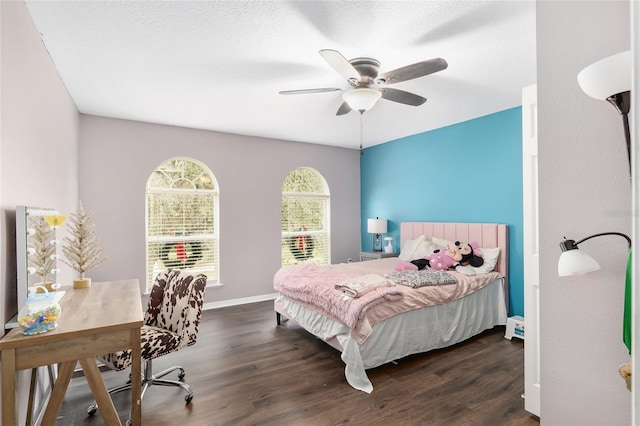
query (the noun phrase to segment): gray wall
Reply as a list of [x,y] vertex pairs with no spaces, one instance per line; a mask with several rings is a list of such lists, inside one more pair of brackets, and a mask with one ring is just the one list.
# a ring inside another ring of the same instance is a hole
[[578,240],[592,234],[607,231],[631,232],[631,190],[621,117],[610,104],[588,97],[578,86],[576,76],[585,66],[610,55],[630,49],[630,3],[615,1],[589,2],[537,2],[537,37],[540,198],[540,271],[541,413],[543,425],[630,425],[630,395],[617,371],[620,364],[630,359],[622,340],[622,320],[627,243],[621,237],[603,237],[586,242],[580,247],[599,260],[602,270],[585,276],[561,278],[557,277],[557,263],[560,252],[558,245],[564,236]]
[[304,166],[313,167],[323,175],[329,185],[331,197],[332,262],[344,262],[349,257],[357,259],[360,248],[360,154],[356,150],[297,143],[91,116],[80,115],[80,198],[85,209],[92,211],[98,237],[109,260],[87,274],[94,280],[137,278],[144,284],[145,273],[145,184],[152,171],[165,160],[174,157],[190,157],[205,163],[216,177],[220,188],[220,239],[221,287],[209,288],[206,293],[205,303],[220,303],[257,300],[273,294],[272,277],[281,264],[280,234],[281,224],[281,188],[286,175],[297,167]]
[[[63,212],[72,210],[77,203],[78,185],[78,112],[40,40],[39,35],[23,2],[0,2],[2,12],[1,31],[1,63],[0,191],[2,248],[0,252],[0,269],[2,273],[2,290],[0,294],[2,314],[0,318],[6,321],[15,314],[16,304],[15,209],[17,205],[55,208]],[[67,280],[71,275],[65,272],[60,278]]]
[[[39,35],[23,2],[13,1],[0,1],[0,207],[2,211],[0,222],[0,319],[4,325],[16,312],[15,205],[57,208],[61,211],[69,211],[76,206],[78,191],[77,157],[78,143],[78,112],[41,42]],[[18,373],[19,388],[18,401],[20,409],[19,422],[24,423],[28,396],[28,370]],[[62,271],[61,280],[68,280],[71,275],[69,271]]]

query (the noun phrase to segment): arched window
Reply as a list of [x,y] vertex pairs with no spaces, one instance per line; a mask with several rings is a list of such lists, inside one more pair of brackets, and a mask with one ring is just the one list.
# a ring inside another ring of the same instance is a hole
[[282,210],[281,214],[282,244],[282,266],[306,262],[320,264],[330,264],[330,196],[328,186],[322,175],[312,168],[301,167],[294,170],[285,179],[282,186]]
[[211,171],[201,163],[187,158],[173,158],[163,163],[154,170],[148,179],[146,187],[146,242],[147,252],[146,287],[149,292],[156,276],[161,270],[169,268],[178,269],[187,269],[207,275],[209,284],[219,282],[218,194],[218,185]]

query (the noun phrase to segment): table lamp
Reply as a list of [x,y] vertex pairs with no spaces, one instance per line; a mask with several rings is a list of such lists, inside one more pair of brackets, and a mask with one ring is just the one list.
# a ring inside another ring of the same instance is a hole
[[375,219],[368,219],[368,223],[367,232],[373,234],[372,239],[373,237],[372,247],[374,252],[382,252],[382,247],[381,234],[387,233],[387,220],[376,217]]

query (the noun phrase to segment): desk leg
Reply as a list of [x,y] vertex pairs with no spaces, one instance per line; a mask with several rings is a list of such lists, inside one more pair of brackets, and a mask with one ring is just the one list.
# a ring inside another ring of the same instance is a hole
[[142,418],[141,395],[142,382],[141,378],[142,372],[141,345],[141,339],[140,328],[131,330],[132,365],[131,368],[131,381],[132,385],[131,390],[131,401],[132,405],[130,417],[131,423],[134,426],[142,426]]
[[67,388],[74,370],[76,362],[74,361],[68,361],[61,364],[58,378],[54,384],[50,399],[46,408],[42,421],[42,425],[55,425],[61,407],[63,403]]
[[17,421],[16,417],[17,413],[16,371],[15,368],[16,356],[15,349],[5,349],[1,351],[2,390],[2,425],[16,425]]
[[103,381],[101,375],[94,358],[88,358],[79,360],[85,375],[103,418],[107,425],[121,425],[120,421],[114,406],[113,402]]
[[38,372],[38,368],[36,367],[31,369],[31,374],[29,392],[29,397],[28,401],[27,410],[26,424],[31,426],[32,422],[33,410],[35,395],[35,391]]

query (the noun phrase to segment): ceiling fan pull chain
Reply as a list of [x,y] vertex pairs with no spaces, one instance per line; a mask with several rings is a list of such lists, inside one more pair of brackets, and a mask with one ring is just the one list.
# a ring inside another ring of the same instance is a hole
[[364,112],[362,109],[360,112],[360,154],[361,156],[364,154],[363,151],[363,116]]

